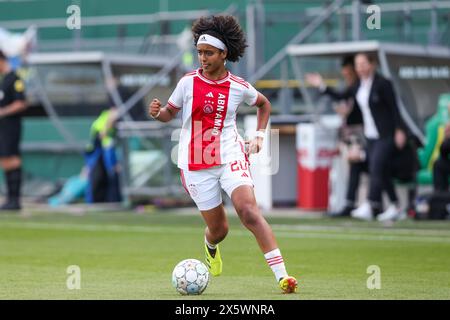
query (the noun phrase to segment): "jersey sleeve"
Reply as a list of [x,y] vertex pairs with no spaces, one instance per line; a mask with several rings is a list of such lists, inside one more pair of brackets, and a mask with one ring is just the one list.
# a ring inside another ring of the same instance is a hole
[[13,82],[12,88],[13,100],[13,101],[20,100],[25,100],[25,85],[23,80],[17,77],[16,77]]
[[247,87],[244,91],[244,101],[247,105],[252,106],[253,106],[256,104],[258,96],[258,92],[249,82],[248,84],[248,89]]
[[184,85],[184,79],[182,78],[178,83],[168,100],[168,105],[173,108],[180,109],[181,109],[183,105],[184,89],[183,91]]

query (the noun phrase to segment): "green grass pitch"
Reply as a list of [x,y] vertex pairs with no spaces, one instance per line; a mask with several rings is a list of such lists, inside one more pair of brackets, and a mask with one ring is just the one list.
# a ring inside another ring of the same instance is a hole
[[[0,214],[0,299],[248,299],[252,300],[303,299],[450,299],[450,221],[433,222],[401,221],[390,227],[382,226],[376,222],[360,222],[347,219],[338,220],[307,218],[268,218],[276,236],[289,272],[299,280],[299,293],[290,295],[282,295],[251,233],[241,226],[235,215],[229,215],[230,231],[221,248],[224,263],[223,274],[219,277],[212,278],[206,291],[201,296],[180,296],[171,285],[171,274],[174,266],[180,261],[187,258],[203,259],[203,221],[198,214],[187,215],[165,210],[157,210],[152,213],[138,214],[133,212],[93,213],[78,216],[65,213],[44,213],[34,212],[30,215]],[[66,284],[69,275],[66,268],[71,265],[78,265],[81,271],[81,289],[69,290]],[[366,271],[371,264],[380,267],[381,289],[368,289],[367,280],[372,275]]]

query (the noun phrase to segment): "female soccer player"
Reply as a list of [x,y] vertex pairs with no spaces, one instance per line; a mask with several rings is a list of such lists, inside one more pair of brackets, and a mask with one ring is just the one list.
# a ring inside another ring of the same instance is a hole
[[[212,16],[199,18],[192,26],[193,38],[197,49],[200,68],[187,74],[180,80],[165,107],[161,108],[161,102],[154,98],[149,107],[150,116],[162,122],[169,122],[182,110],[182,126],[178,154],[178,163],[182,183],[200,211],[206,224],[205,235],[205,252],[207,265],[212,275],[217,276],[222,273],[222,262],[218,244],[227,236],[228,224],[221,196],[221,188],[228,194],[243,225],[253,233],[283,292],[288,294],[297,290],[297,280],[287,274],[284,262],[271,228],[260,212],[255,198],[247,154],[260,152],[270,113],[271,105],[267,98],[244,80],[230,73],[225,66],[227,60],[234,62],[243,56],[246,46],[245,36],[239,24],[233,16]],[[244,148],[245,142],[237,131],[236,123],[237,109],[242,102],[258,107],[257,114],[257,136],[249,143],[248,150]]]

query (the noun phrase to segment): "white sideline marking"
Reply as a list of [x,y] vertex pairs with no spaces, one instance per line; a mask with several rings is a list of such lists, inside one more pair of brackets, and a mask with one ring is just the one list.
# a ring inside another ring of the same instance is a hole
[[[0,228],[4,227],[9,228],[41,229],[46,230],[58,230],[79,231],[100,232],[98,231],[115,232],[135,232],[140,233],[163,232],[170,232],[171,230],[164,227],[142,226],[135,226],[113,225],[102,225],[76,224],[49,223],[27,222],[8,222],[4,223],[0,222]],[[187,227],[177,227],[173,230],[177,232],[181,230],[186,231],[197,230],[197,228]]]
[[[46,223],[26,222],[21,221],[17,222],[7,222],[0,223],[0,228],[38,229],[45,230],[58,230],[77,231],[98,232],[102,231],[111,232],[136,233],[152,233],[156,232],[173,233],[178,233],[200,232],[204,229],[201,227],[184,227],[180,226],[170,227],[134,226],[112,225],[91,225],[51,223]],[[349,240],[384,241],[422,242],[450,243],[450,238],[440,236],[418,235],[416,237],[400,235],[377,235],[337,233],[309,232],[307,226],[297,226],[300,227],[305,227],[304,230],[299,229],[295,230],[295,226],[291,226],[293,232],[287,231],[275,231],[276,236],[282,238],[303,238],[326,239]],[[231,230],[231,235],[242,236],[251,236],[250,232],[245,230]],[[318,230],[320,226],[311,226],[310,230]],[[324,227],[320,230],[325,230],[329,227]],[[297,231],[307,231],[302,233]],[[277,229],[281,226],[276,225]]]
[[427,242],[446,243],[450,243],[450,238],[446,238],[426,236],[420,236],[416,237],[406,236],[373,235],[339,234],[312,233],[297,234],[290,233],[276,232],[276,237],[295,238],[304,238],[327,239],[343,240],[372,241],[390,241],[413,242]]
[[272,224],[271,227],[275,230],[302,231],[322,231],[329,232],[327,231],[338,232],[345,232],[356,233],[360,232],[379,233],[390,233],[412,235],[419,235],[446,236],[450,237],[450,230],[425,229],[411,229],[389,228],[384,229],[378,228],[374,228],[354,226],[337,226],[303,225],[294,225],[276,224]]

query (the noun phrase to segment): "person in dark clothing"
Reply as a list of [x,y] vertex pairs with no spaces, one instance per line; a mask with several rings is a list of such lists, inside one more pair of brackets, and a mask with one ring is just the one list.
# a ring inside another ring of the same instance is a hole
[[115,106],[103,111],[100,115],[94,122],[91,127],[91,140],[86,149],[85,154],[85,166],[87,169],[88,183],[85,194],[85,199],[87,203],[105,202],[118,202],[122,201],[119,178],[120,166],[116,153],[115,142],[116,130],[116,126],[119,116],[119,112],[117,107]]
[[450,166],[450,124],[447,124],[445,128],[445,137],[440,147],[440,151],[438,159],[435,162],[433,166],[433,183],[434,191],[441,192],[448,192],[449,190]]
[[[344,129],[349,127],[356,126],[362,126],[363,122],[361,111],[358,107],[354,107],[354,102],[352,98],[348,98],[340,101],[346,102],[342,104],[336,108],[336,112],[341,115],[344,119]],[[341,75],[345,83],[345,87],[344,91],[346,91],[353,87],[358,81],[358,76],[355,69],[354,62],[354,55],[350,55],[344,57],[341,64]],[[332,90],[331,88],[325,87],[324,93],[329,95],[333,97]]]
[[[377,219],[381,221],[397,219],[401,214],[392,178],[392,170],[391,166],[396,146],[402,148],[406,140],[405,136],[406,128],[398,108],[392,84],[389,80],[376,73],[375,59],[366,53],[358,53],[355,57],[355,68],[359,77],[359,81],[344,92],[337,92],[325,87],[322,77],[318,74],[309,75],[306,81],[338,99],[344,99],[353,98],[354,106],[360,110],[363,119],[364,133],[367,143],[367,156],[370,179],[368,201],[351,212],[352,217],[365,220],[372,220],[374,216],[378,214]],[[382,191],[386,191],[392,204],[383,213],[379,214],[382,210]]]
[[0,208],[0,210],[21,210],[21,205],[20,200],[22,173],[20,152],[19,147],[21,136],[21,113],[26,109],[25,97],[24,92],[25,88],[23,82],[11,68],[7,58],[4,53],[0,50],[0,76],[2,77],[0,81],[0,165],[4,172],[7,189],[7,197],[6,201]]
[[[361,134],[363,121],[361,112],[359,108],[354,106],[354,102],[352,98],[348,98],[343,100],[339,99],[339,103],[335,109],[337,113],[341,115],[343,119],[343,125],[340,130],[341,140],[349,147],[349,179],[347,188],[345,206],[338,212],[332,212],[329,216],[336,217],[341,217],[350,216],[351,211],[355,209],[358,187],[359,187],[360,177],[363,172],[367,172],[367,162],[361,157],[360,150],[354,150],[362,148],[365,142],[361,138]],[[341,74],[345,83],[345,87],[344,92],[353,87],[358,82],[358,77],[354,65],[354,56],[350,55],[343,58],[341,66]],[[333,98],[333,90],[325,87],[324,94],[328,94]]]

